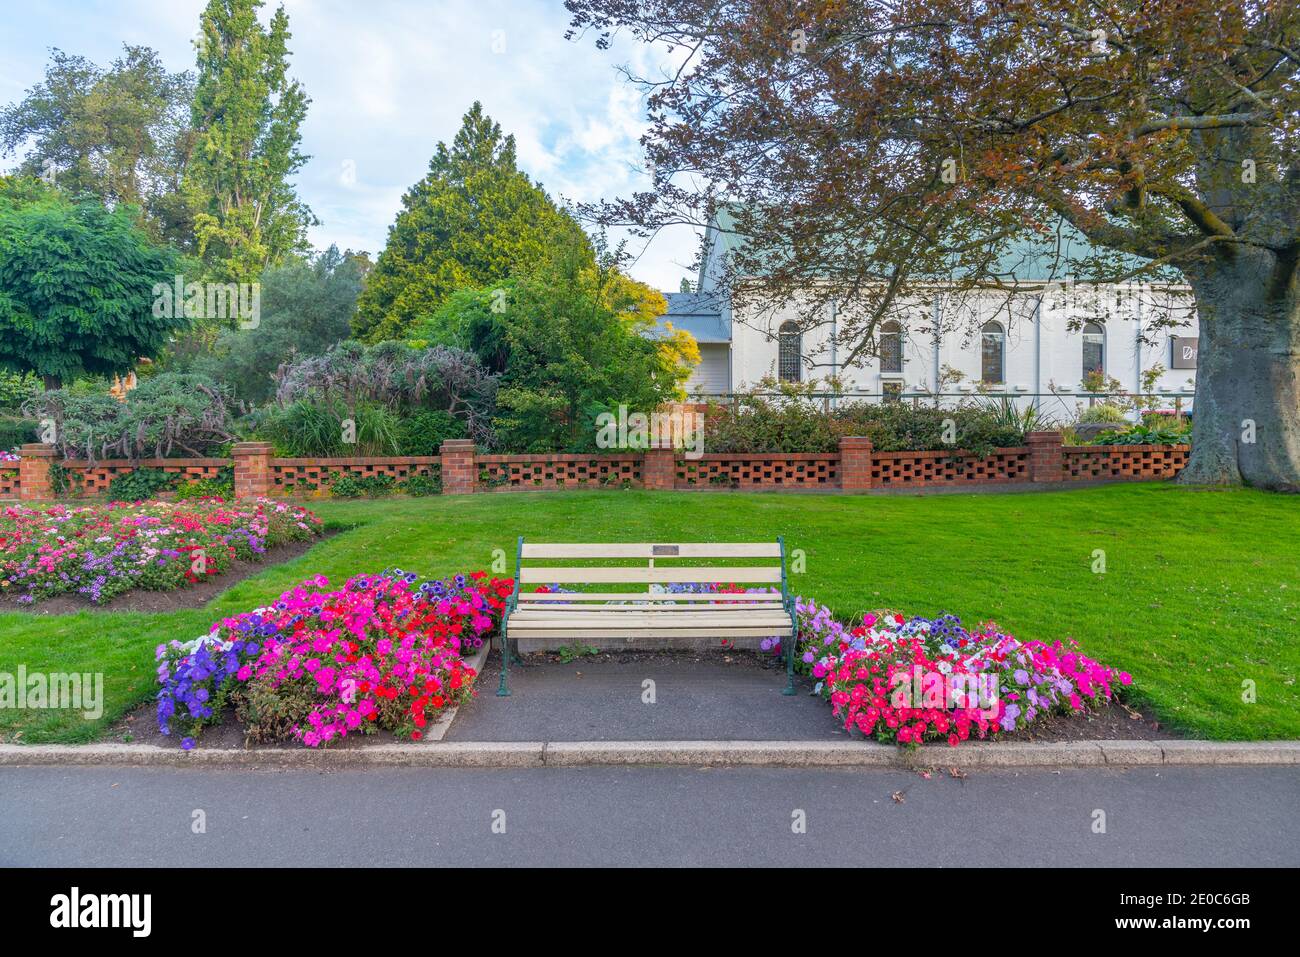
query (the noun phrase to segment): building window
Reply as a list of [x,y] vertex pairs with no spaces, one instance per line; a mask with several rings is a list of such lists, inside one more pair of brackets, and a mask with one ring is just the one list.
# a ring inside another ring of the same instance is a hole
[[903,383],[899,381],[888,381],[883,383],[882,396],[884,402],[900,402],[902,397]]
[[981,378],[984,383],[995,384],[1004,382],[1005,331],[1001,324],[995,321],[989,321],[983,325],[981,332]]
[[881,373],[899,373],[903,372],[902,333],[900,324],[896,321],[891,320],[882,324],[879,339],[879,349],[881,368]]
[[1104,375],[1105,369],[1105,334],[1104,329],[1099,323],[1089,322],[1084,325],[1082,330],[1083,342],[1082,352],[1083,358],[1083,374],[1085,379],[1094,374]]
[[787,321],[780,326],[778,336],[778,376],[783,381],[796,382],[801,381],[802,366],[801,361],[801,332],[795,322]]

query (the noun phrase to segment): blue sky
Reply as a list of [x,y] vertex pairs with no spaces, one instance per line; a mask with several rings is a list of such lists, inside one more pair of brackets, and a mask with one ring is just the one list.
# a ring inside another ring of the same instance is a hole
[[[572,43],[563,39],[568,17],[559,0],[284,0],[293,34],[291,69],[313,100],[303,131],[303,150],[313,158],[298,176],[298,190],[322,222],[310,233],[314,245],[380,251],[405,189],[422,177],[438,140],[450,141],[466,108],[476,99],[517,140],[520,166],[558,199],[584,201],[625,195],[647,185],[638,139],[645,127],[642,99],[615,69],[622,64],[645,76],[662,67],[662,52],[627,41],[601,53],[590,39]],[[12,102],[41,79],[52,46],[106,64],[128,43],[152,46],[173,71],[193,67],[193,41],[205,0],[0,0],[0,102]],[[696,252],[698,240],[689,228],[659,234],[648,248],[630,247],[639,257],[629,270],[636,278],[674,292]],[[15,166],[15,157],[0,157],[0,170]],[[262,11],[265,20],[276,5],[270,2]]]

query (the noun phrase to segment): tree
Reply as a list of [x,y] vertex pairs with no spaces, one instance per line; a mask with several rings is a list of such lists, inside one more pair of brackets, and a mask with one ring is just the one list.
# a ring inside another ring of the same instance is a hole
[[129,372],[141,357],[154,357],[186,319],[154,315],[154,284],[170,284],[177,268],[175,252],[155,242],[136,223],[137,210],[129,206],[109,211],[93,200],[75,204],[56,197],[21,204],[0,197],[0,368],[41,375],[48,389],[58,388],[63,381],[83,374],[111,375]]
[[311,260],[295,260],[266,271],[262,276],[261,319],[256,329],[223,329],[210,353],[201,355],[193,362],[193,370],[222,383],[238,398],[254,404],[270,400],[275,390],[275,374],[282,364],[321,354],[350,335],[350,324],[362,283],[362,260],[351,252],[343,253],[333,247]]
[[557,246],[590,246],[580,226],[516,167],[515,144],[476,102],[466,114],[451,146],[439,142],[427,175],[407,192],[385,248],[367,281],[353,329],[358,337],[369,342],[404,337],[415,323],[430,318],[456,289],[476,287],[531,273],[545,264]]
[[588,451],[596,448],[596,416],[625,403],[631,410],[649,414],[665,401],[678,397],[691,368],[681,357],[699,353],[688,333],[677,333],[664,343],[647,336],[655,322],[638,309],[639,286],[618,272],[614,256],[604,255],[594,269],[587,264],[585,247],[571,246],[550,269],[502,287],[509,295],[500,300],[494,288],[457,296],[453,301],[464,305],[463,315],[452,317],[444,311],[445,329],[455,330],[490,371],[501,374],[495,429],[500,446],[511,451]]
[[0,110],[0,152],[10,154],[30,145],[18,172],[56,184],[70,195],[93,194],[110,208],[123,203],[141,207],[151,234],[183,245],[189,241],[189,217],[179,196],[180,182],[192,140],[189,124],[193,79],[189,73],[168,73],[154,50],[126,44],[123,55],[105,69],[84,58],[53,50],[44,81],[30,89],[22,100]]
[[298,150],[309,100],[298,82],[288,78],[289,19],[281,6],[265,28],[256,19],[264,0],[210,0],[202,16],[192,121],[196,134],[193,154],[184,174],[183,189],[193,211],[197,250],[209,274],[223,281],[254,282],[265,267],[281,263],[287,255],[307,250],[306,229],[317,222],[288,180],[309,159]]
[[[734,203],[736,232],[765,240],[738,251],[732,268],[764,293],[810,298],[807,322],[825,302],[858,303],[841,328],[847,353],[870,348],[879,322],[903,297],[941,276],[968,287],[1007,285],[999,254],[1012,240],[1051,243],[1059,228],[1081,232],[1098,251],[1071,265],[1078,279],[1119,280],[1176,270],[1193,290],[1201,331],[1192,456],[1182,480],[1300,489],[1300,7],[1290,0],[1000,0],[864,0],[858,3],[659,0],[568,0],[574,34],[594,30],[602,47],[616,29],[674,46],[682,69],[647,86],[652,127],[646,138],[656,189],[595,211],[603,222],[630,222],[645,230],[674,221],[702,221],[722,199]],[[688,170],[707,173],[699,186],[684,180]]]

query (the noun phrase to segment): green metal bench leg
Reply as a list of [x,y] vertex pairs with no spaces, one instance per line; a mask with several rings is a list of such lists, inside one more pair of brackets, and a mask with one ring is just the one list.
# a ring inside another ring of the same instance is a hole
[[797,649],[798,641],[797,623],[789,640],[790,643],[787,655],[787,683],[786,687],[782,693],[786,696],[792,696],[796,694],[794,678],[794,660]]
[[499,685],[497,692],[497,697],[506,697],[510,695],[507,682],[507,673],[510,659],[509,642],[505,634],[504,622],[501,634],[501,671]]

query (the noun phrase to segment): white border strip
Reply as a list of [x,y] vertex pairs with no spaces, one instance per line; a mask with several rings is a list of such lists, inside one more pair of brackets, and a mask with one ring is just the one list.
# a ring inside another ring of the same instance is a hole
[[729,766],[930,768],[1111,767],[1190,765],[1300,765],[1300,741],[1256,742],[1178,741],[1009,742],[927,746],[913,751],[873,742],[849,741],[608,741],[572,742],[430,742],[363,745],[347,748],[195,749],[189,752],[146,744],[30,745],[0,745],[0,767],[45,765],[276,768],[312,769],[381,766],[503,768],[603,765]]

